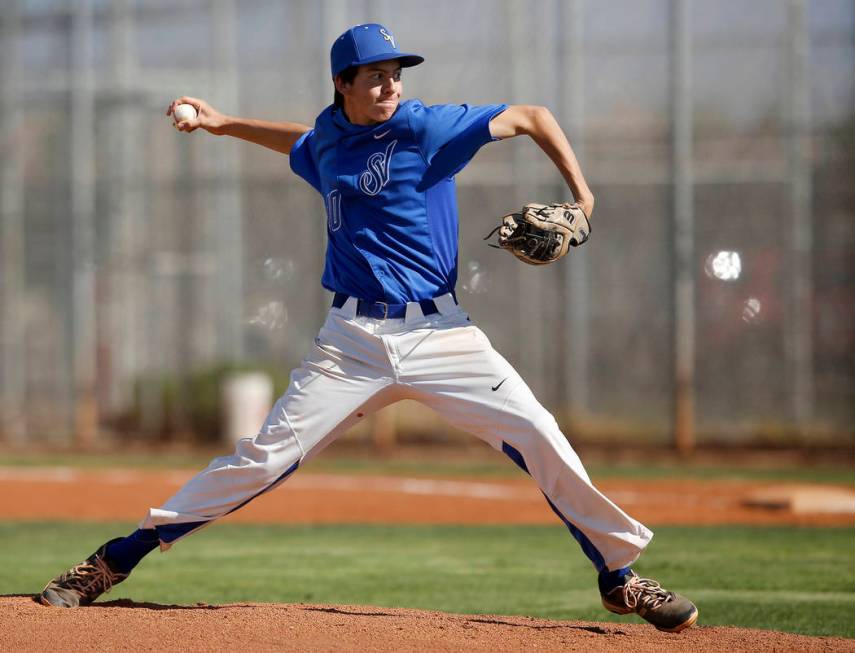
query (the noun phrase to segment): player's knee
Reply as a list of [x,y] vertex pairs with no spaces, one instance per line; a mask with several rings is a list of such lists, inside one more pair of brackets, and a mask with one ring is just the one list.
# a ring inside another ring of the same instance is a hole
[[256,465],[276,474],[284,466],[288,466],[302,457],[302,450],[294,432],[286,421],[274,426],[266,428],[253,438],[245,438],[240,440],[236,448],[235,456],[238,465]]
[[544,409],[529,416],[527,420],[527,430],[529,434],[529,440],[539,441],[544,440],[552,440],[559,436],[563,438],[560,428],[555,419],[549,412]]

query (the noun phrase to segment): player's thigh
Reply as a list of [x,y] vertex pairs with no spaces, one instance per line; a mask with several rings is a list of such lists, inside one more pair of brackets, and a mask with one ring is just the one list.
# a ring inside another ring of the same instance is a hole
[[311,350],[299,367],[292,371],[288,388],[274,405],[256,439],[260,442],[294,435],[305,455],[328,443],[339,434],[371,413],[394,400],[392,379],[372,355],[357,355],[355,351],[343,349],[351,346],[322,329]]
[[521,436],[532,437],[535,432],[556,430],[555,421],[537,400],[523,379],[510,363],[494,349],[485,334],[475,325],[436,332],[420,349],[406,379],[415,394],[415,398],[436,410],[453,425],[481,437],[500,450],[504,440],[518,441]]

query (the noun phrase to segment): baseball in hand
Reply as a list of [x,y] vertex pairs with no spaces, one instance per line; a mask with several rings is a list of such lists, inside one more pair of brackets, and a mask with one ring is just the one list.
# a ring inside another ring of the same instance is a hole
[[186,104],[180,104],[174,109],[173,114],[174,122],[179,123],[195,119],[198,115],[194,106],[184,103]]

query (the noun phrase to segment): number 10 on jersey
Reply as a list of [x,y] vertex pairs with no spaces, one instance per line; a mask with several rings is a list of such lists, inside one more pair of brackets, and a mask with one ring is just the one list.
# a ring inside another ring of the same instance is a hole
[[329,192],[325,197],[325,206],[327,214],[329,231],[333,232],[338,230],[342,226],[341,207],[341,195],[339,190],[335,189]]

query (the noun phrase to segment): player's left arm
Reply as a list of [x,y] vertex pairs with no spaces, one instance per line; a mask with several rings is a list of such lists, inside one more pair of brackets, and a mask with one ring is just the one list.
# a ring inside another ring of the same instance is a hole
[[585,213],[590,218],[594,205],[594,197],[586,182],[576,157],[564,133],[552,114],[546,107],[529,105],[512,105],[492,119],[489,125],[492,138],[505,139],[521,135],[529,135],[555,164],[571,191],[575,200]]

